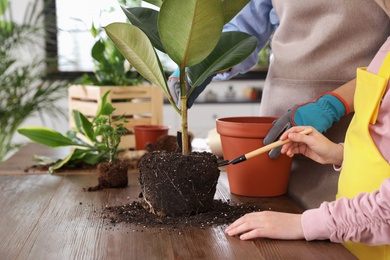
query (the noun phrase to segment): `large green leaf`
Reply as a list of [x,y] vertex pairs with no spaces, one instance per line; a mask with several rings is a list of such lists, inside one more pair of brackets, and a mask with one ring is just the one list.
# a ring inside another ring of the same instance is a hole
[[60,161],[55,164],[48,169],[48,173],[51,174],[65,165],[72,165],[76,163],[74,162],[81,161],[82,161],[92,165],[96,164],[102,161],[103,161],[103,155],[101,154],[92,153],[90,150],[85,150],[77,148],[76,148],[71,151],[71,152],[67,157]]
[[163,52],[165,52],[164,48],[161,42],[158,30],[158,17],[159,11],[148,8],[137,7],[133,8],[126,8],[122,7],[123,10],[128,19],[129,19],[130,23],[139,28],[147,35],[154,47]]
[[173,61],[181,67],[194,65],[198,63],[208,56],[215,47],[221,35],[224,22],[223,6],[221,0],[187,0],[183,2],[183,0],[165,0],[161,7],[158,20],[158,27],[161,41],[167,53]]
[[233,31],[231,32],[224,32],[221,37],[221,38],[216,47],[213,51],[206,59],[199,63],[189,68],[187,72],[192,84],[193,88],[198,86],[208,77],[221,71],[232,67],[238,64],[248,57],[255,49],[257,44],[257,40],[256,37],[250,35],[242,32],[237,32]]
[[94,134],[93,126],[92,124],[86,116],[78,111],[79,110],[73,110],[72,112],[76,127],[77,130],[82,134],[87,137],[90,141],[94,142],[95,141]]
[[160,61],[148,37],[138,28],[136,26],[124,23],[113,23],[105,27],[107,34],[130,63],[144,78],[163,89],[167,93],[169,93],[163,69]]
[[18,133],[19,133],[27,137],[33,141],[53,148],[60,147],[64,146],[79,145],[60,133],[55,131],[54,130],[42,127],[22,127],[18,129]]
[[244,7],[251,1],[249,0],[222,0],[223,4],[224,12],[224,21],[225,25],[227,23],[239,13],[242,9]]

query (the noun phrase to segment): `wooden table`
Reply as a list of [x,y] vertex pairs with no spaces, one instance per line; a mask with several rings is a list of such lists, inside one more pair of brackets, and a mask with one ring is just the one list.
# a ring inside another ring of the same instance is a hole
[[[75,172],[63,175],[48,175],[44,173],[24,173],[24,168],[32,164],[32,155],[60,155],[67,149],[54,151],[35,144],[29,144],[7,161],[0,165],[0,259],[197,259],[355,259],[343,246],[325,241],[310,242],[302,241],[283,241],[267,239],[258,239],[251,241],[241,241],[237,238],[227,236],[224,232],[225,226],[208,227],[204,229],[191,228],[182,232],[167,231],[156,228],[134,229],[130,224],[113,226],[101,217],[101,209],[106,205],[122,205],[130,202],[137,198],[139,191],[136,171],[129,172],[129,186],[124,189],[106,189],[96,192],[84,192],[83,188],[97,184],[95,172]],[[237,196],[230,194],[225,172],[222,172],[217,191],[216,198],[238,202],[256,202],[261,208],[289,212],[298,212],[302,211],[286,196],[267,198],[250,198]]]

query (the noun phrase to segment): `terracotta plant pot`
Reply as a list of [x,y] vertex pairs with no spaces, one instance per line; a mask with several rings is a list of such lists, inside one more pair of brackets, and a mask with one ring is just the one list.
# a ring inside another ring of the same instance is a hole
[[[292,161],[292,159],[284,155],[280,155],[277,159],[273,159],[269,158],[268,153],[264,153],[235,165],[227,165],[226,168],[231,193],[244,196],[261,197],[277,196],[285,194],[288,184]],[[216,126],[217,131],[220,135],[224,159],[232,160],[247,153],[264,146],[263,141],[264,138],[272,126],[272,122],[278,118],[272,117],[232,117],[228,118],[221,118],[217,119]]]
[[160,136],[163,136],[168,134],[169,127],[168,126],[158,125],[136,125],[134,127],[136,146],[136,150],[145,150],[145,148],[148,143],[155,144],[157,140]]

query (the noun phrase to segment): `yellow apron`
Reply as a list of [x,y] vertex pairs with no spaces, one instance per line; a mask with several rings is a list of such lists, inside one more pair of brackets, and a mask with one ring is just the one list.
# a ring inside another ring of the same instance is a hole
[[[360,67],[357,71],[357,85],[354,100],[355,114],[347,131],[344,147],[344,158],[342,170],[340,174],[337,198],[344,197],[351,198],[362,192],[371,192],[379,189],[381,184],[386,178],[390,177],[390,165],[382,156],[371,137],[369,130],[369,125],[376,123],[379,107],[387,86],[390,73],[390,52],[382,64],[378,75],[367,72]],[[390,259],[390,245],[378,246],[369,246],[359,243],[346,242],[342,244],[360,259]]]

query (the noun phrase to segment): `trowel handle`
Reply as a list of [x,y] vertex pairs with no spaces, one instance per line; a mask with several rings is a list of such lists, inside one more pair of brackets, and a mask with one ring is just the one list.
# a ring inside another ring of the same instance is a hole
[[[250,159],[251,158],[278,147],[283,145],[291,141],[290,139],[288,139],[281,141],[282,140],[277,141],[262,147],[255,150],[246,154],[245,155],[246,159]],[[312,128],[308,128],[304,130],[300,132],[298,133],[300,134],[308,134],[312,132]]]

